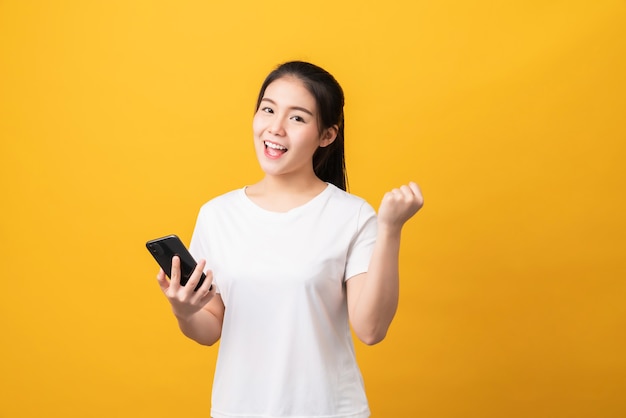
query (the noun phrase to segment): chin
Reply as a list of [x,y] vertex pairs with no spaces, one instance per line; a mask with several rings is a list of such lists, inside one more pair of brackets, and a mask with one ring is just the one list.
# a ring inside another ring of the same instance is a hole
[[279,175],[281,171],[271,164],[269,164],[265,161],[263,161],[264,156],[260,156],[260,158],[258,158],[260,169],[267,175]]

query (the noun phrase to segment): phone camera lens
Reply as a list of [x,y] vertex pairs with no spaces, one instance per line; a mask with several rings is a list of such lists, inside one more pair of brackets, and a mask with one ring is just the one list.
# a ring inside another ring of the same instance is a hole
[[150,250],[153,254],[157,255],[161,255],[164,254],[164,250],[163,249],[160,245],[155,243],[150,246]]

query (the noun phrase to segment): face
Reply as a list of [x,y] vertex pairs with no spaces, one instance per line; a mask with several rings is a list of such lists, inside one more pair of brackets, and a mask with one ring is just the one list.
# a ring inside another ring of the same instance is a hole
[[336,127],[331,127],[320,132],[318,124],[318,111],[315,99],[299,79],[292,77],[284,77],[274,81],[267,87],[253,120],[253,129],[256,154],[262,169],[267,175],[278,176],[313,176],[312,156],[319,146],[329,146],[336,137]]

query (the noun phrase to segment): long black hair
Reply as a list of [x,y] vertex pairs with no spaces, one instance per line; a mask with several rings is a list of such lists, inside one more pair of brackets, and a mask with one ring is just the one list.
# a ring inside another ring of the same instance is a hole
[[267,76],[261,87],[257,101],[256,110],[258,110],[266,89],[273,81],[288,76],[292,76],[300,80],[315,99],[318,110],[318,124],[320,132],[334,125],[338,126],[337,136],[331,144],[325,147],[319,147],[313,155],[313,166],[315,174],[323,181],[331,183],[345,191],[348,187],[344,148],[344,96],[342,88],[332,75],[322,68],[310,63],[301,61],[292,61],[281,64]]

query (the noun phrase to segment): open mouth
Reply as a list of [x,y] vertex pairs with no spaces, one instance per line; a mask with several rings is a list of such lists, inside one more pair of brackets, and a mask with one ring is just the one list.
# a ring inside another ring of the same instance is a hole
[[274,143],[269,141],[264,141],[265,148],[266,150],[266,154],[272,157],[278,157],[287,152],[287,148],[279,144]]

